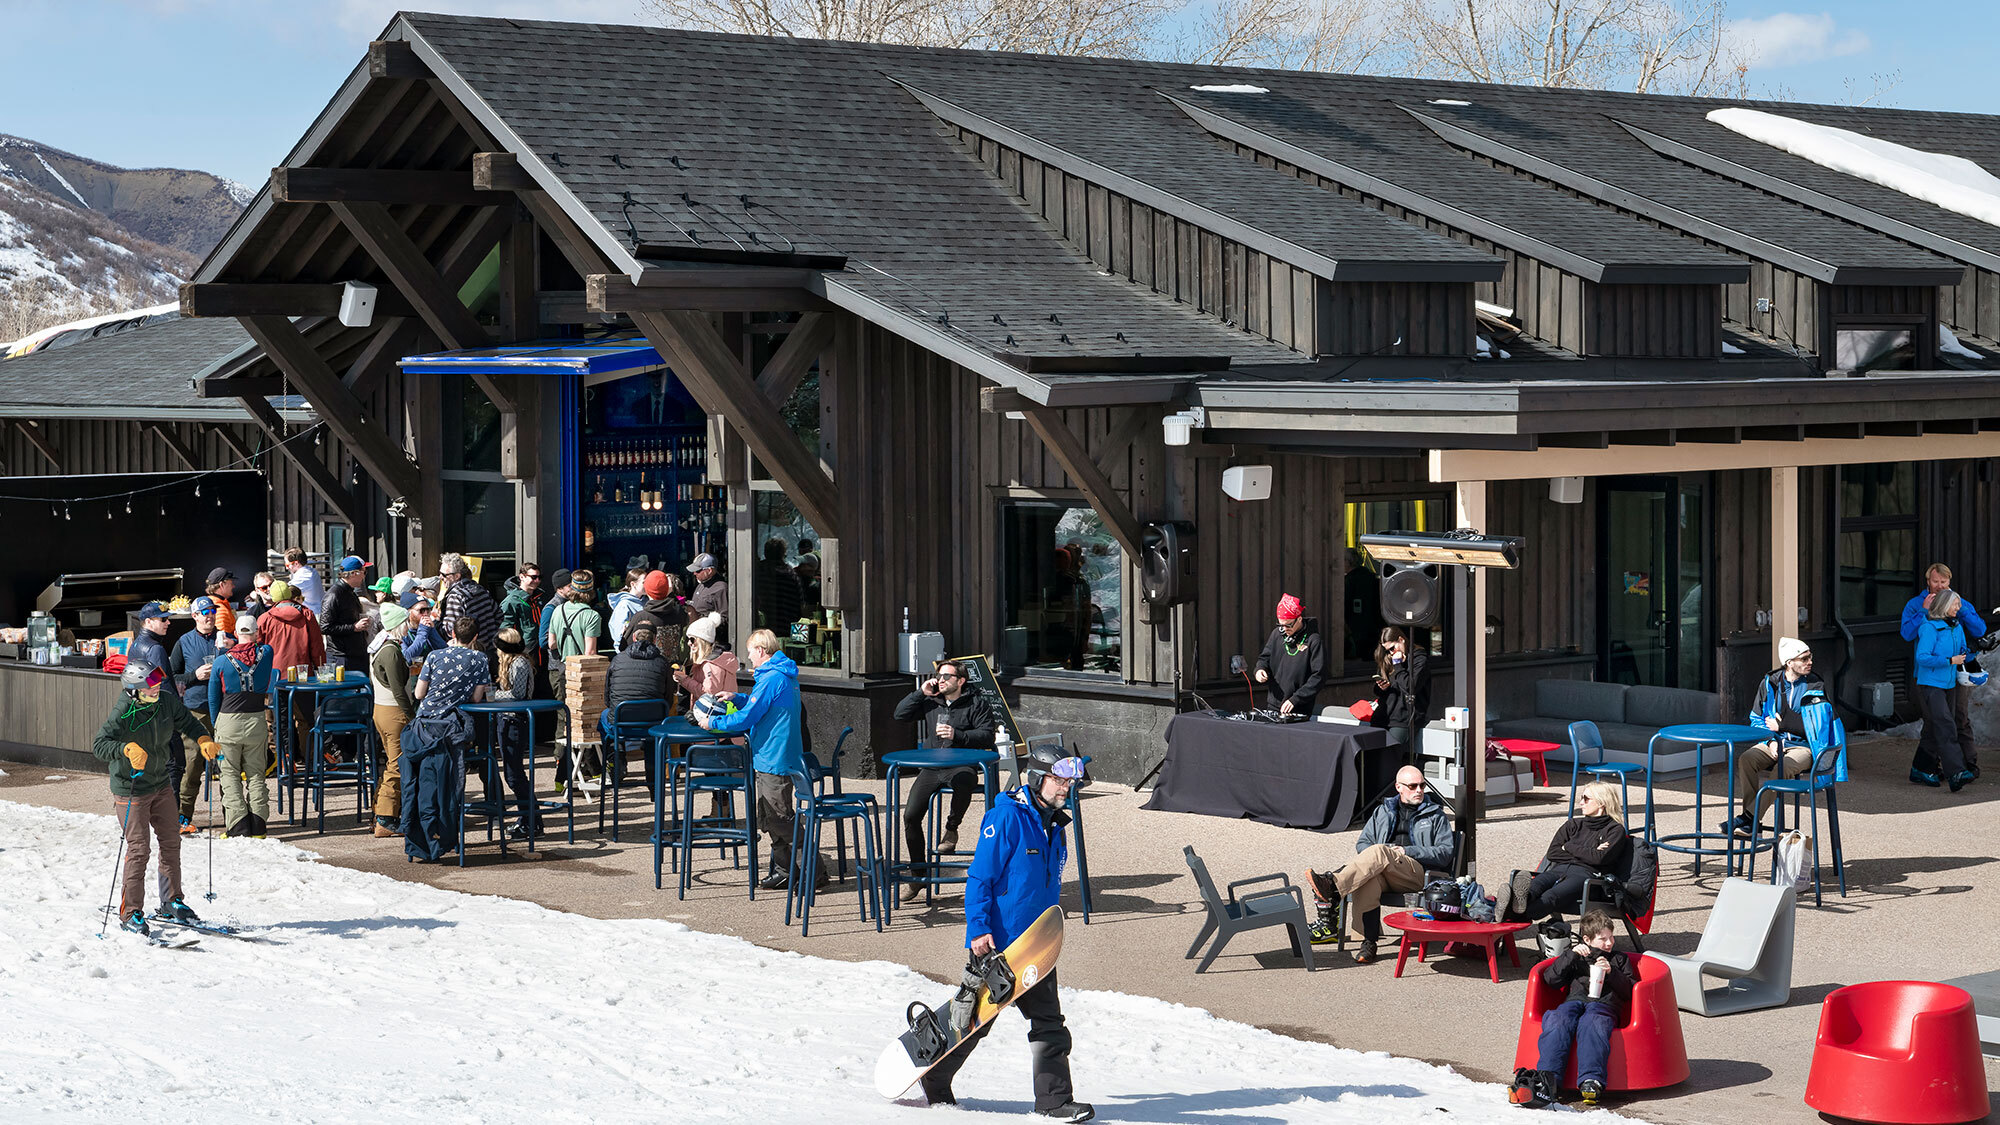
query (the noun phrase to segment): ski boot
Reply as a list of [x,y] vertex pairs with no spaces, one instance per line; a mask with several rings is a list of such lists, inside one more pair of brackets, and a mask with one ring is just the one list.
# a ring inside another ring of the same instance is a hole
[[1604,1083],[1596,1079],[1585,1079],[1580,1082],[1579,1087],[1582,1104],[1589,1108],[1599,1105],[1604,1091]]
[[183,898],[177,897],[160,908],[157,915],[164,921],[187,924],[200,924],[200,918],[185,902]]
[[1067,1122],[1082,1122],[1094,1119],[1094,1107],[1088,1104],[1069,1101],[1060,1106],[1036,1111],[1039,1115],[1052,1120]]
[[122,918],[120,923],[121,929],[144,936],[151,937],[151,930],[140,910],[135,909],[126,913]]
[[178,818],[178,826],[179,834],[185,836],[191,836],[196,834],[197,830],[190,817],[186,816],[182,816]]
[[1308,935],[1311,944],[1316,946],[1338,944],[1340,939],[1340,935],[1329,910],[1322,909],[1309,927]]

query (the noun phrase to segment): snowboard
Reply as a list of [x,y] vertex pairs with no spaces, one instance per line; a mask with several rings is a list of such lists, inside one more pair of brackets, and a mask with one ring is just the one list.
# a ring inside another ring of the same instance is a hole
[[[876,1065],[874,1080],[879,1095],[896,1100],[918,1083],[927,1071],[963,1046],[964,1042],[1050,974],[1062,947],[1063,917],[1059,906],[1051,906],[1023,933],[992,958],[972,1000],[971,1016],[963,1027],[952,1026],[949,1001],[932,1012],[915,1003],[906,1012],[912,1027],[886,1046]],[[995,1000],[994,984],[1001,984],[1004,995]],[[963,984],[955,1000],[974,990]],[[1004,972],[995,972],[992,961],[1004,964]],[[1011,976],[1011,989],[1005,986]]]

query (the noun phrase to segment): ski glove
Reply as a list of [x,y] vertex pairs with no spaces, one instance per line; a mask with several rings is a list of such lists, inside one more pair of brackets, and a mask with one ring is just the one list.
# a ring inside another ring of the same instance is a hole
[[148,759],[148,753],[144,748],[135,742],[128,742],[123,749],[123,753],[135,771],[144,771]]
[[197,740],[200,752],[207,761],[214,761],[219,753],[219,745],[213,738],[204,736]]

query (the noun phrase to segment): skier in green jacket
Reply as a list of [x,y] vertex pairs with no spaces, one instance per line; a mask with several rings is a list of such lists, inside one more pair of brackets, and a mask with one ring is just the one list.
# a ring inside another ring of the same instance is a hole
[[149,828],[160,849],[160,915],[168,921],[199,922],[182,897],[177,807],[168,776],[169,747],[178,733],[196,742],[205,759],[214,761],[219,746],[175,694],[160,690],[167,681],[166,671],[143,660],[128,663],[122,675],[124,690],[93,744],[93,754],[109,766],[109,782],[126,847],[119,912],[122,928],[149,935],[144,912],[144,878],[150,854]]

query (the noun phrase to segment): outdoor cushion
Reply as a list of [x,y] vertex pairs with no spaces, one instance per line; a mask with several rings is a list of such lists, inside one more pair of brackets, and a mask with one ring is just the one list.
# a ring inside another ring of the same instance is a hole
[[[1547,679],[1536,682],[1535,711],[1538,717],[1568,720],[1592,720],[1599,724],[1627,722],[1625,697],[1628,689],[1625,685],[1576,680]],[[1566,732],[1564,737],[1553,741],[1566,741]]]
[[[1536,716],[1490,722],[1488,728],[1489,738],[1518,738],[1555,743],[1566,748],[1568,737],[1568,725],[1572,720],[1560,718]],[[1566,751],[1557,757],[1567,758]]]
[[[1599,731],[1605,746],[1610,750],[1626,752],[1643,756],[1647,751],[1650,742],[1659,728],[1628,723],[1599,723]],[[1665,749],[1692,749],[1676,744]]]
[[1715,723],[1721,720],[1719,695],[1704,691],[1646,686],[1632,686],[1626,692],[1624,721],[1633,725],[1657,729],[1674,725],[1701,723]]

